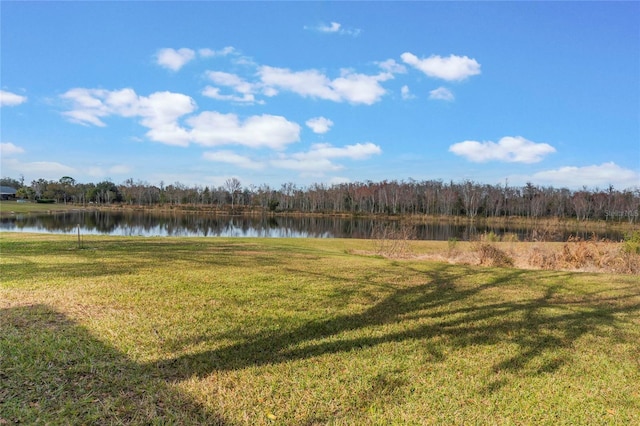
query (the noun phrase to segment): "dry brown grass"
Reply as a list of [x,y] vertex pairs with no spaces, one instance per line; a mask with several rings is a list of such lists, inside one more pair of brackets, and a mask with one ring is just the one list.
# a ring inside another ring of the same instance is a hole
[[625,250],[625,244],[602,240],[573,238],[568,241],[559,245],[542,245],[534,244],[530,249],[527,256],[529,266],[549,270],[571,270],[615,273],[640,274],[640,254]]
[[446,262],[453,264],[478,265],[493,267],[513,267],[521,269],[528,269],[593,272],[625,274],[640,274],[640,253],[628,249],[623,243],[592,239],[586,240],[573,238],[564,243],[550,242],[521,242],[484,240],[472,242],[449,242],[446,250],[433,250],[427,253],[415,253],[404,257],[411,257]]

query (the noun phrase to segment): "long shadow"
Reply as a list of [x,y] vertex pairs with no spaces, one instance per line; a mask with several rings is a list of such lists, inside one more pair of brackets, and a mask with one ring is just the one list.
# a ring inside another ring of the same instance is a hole
[[171,388],[167,381],[157,375],[157,371],[131,361],[123,354],[92,337],[86,329],[45,305],[34,305],[0,309],[0,424],[160,424],[225,425],[230,424],[215,413],[210,412],[193,400]]
[[[616,315],[625,312],[640,312],[639,289],[625,298],[619,297],[597,303],[583,299],[574,310],[556,293],[563,285],[550,285],[541,297],[492,302],[481,298],[471,299],[486,290],[517,282],[534,284],[535,277],[530,271],[506,270],[486,275],[493,277],[484,284],[460,286],[456,283],[472,274],[478,274],[477,270],[441,265],[424,273],[426,279],[422,284],[398,289],[390,285],[384,287],[395,288],[393,292],[361,313],[343,315],[309,323],[289,331],[255,335],[235,344],[214,350],[181,356],[155,364],[165,376],[181,379],[195,375],[205,376],[214,371],[240,369],[253,366],[280,363],[353,350],[385,343],[421,339],[428,343],[430,339],[440,338],[453,348],[462,348],[473,345],[490,346],[507,341],[516,345],[518,349],[514,355],[492,366],[494,371],[506,370],[529,374],[544,374],[552,372],[570,360],[561,354],[579,337],[604,326],[619,327]],[[396,327],[396,331],[364,337],[353,337],[352,331],[383,326],[407,321],[407,326]],[[438,350],[431,348],[432,359],[440,360],[444,357]],[[494,383],[488,391],[496,390],[502,384]],[[551,308],[562,312],[549,314]],[[556,279],[561,283],[563,275],[559,274]]]
[[[12,422],[55,424],[60,419],[79,419],[80,423],[148,424],[160,420],[165,423],[225,425],[227,421],[171,387],[171,381],[206,375],[216,371],[225,371],[312,358],[323,355],[348,352],[385,343],[420,339],[433,360],[446,361],[441,345],[454,349],[476,346],[487,347],[505,342],[514,344],[517,349],[514,354],[501,359],[491,366],[494,371],[507,371],[528,375],[541,375],[551,373],[570,361],[567,355],[575,340],[598,329],[623,327],[619,314],[640,314],[640,286],[625,289],[624,296],[594,297],[591,293],[569,295],[574,299],[564,300],[562,280],[568,275],[559,273],[538,297],[490,298],[481,293],[488,291],[500,292],[503,287],[534,285],[535,273],[518,270],[497,270],[486,274],[473,268],[453,267],[442,264],[419,272],[425,276],[420,284],[399,287],[391,283],[378,282],[388,294],[362,312],[342,315],[310,322],[294,329],[246,335],[235,343],[218,349],[145,364],[134,363],[123,354],[92,337],[86,329],[44,305],[0,309],[0,419]],[[490,383],[484,391],[493,392],[506,384],[503,377]],[[476,285],[463,285],[467,279],[479,280],[475,273],[488,278]],[[349,280],[336,272],[332,280]],[[299,270],[295,273],[314,275],[309,271]],[[356,333],[368,328],[376,333]],[[445,342],[439,345],[431,345],[433,341]]]

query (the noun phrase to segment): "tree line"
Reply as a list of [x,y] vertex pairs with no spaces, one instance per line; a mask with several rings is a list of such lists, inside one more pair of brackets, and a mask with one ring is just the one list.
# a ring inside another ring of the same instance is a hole
[[169,205],[198,206],[237,210],[256,209],[273,212],[331,213],[454,216],[479,217],[576,218],[580,220],[608,220],[636,222],[640,214],[640,187],[619,190],[610,185],[605,189],[588,189],[572,190],[528,183],[523,186],[491,185],[467,180],[460,182],[434,180],[418,181],[412,179],[405,181],[358,182],[327,185],[319,182],[303,188],[289,181],[276,188],[265,185],[244,187],[237,178],[229,178],[220,186],[191,186],[180,183],[153,185],[143,181],[126,180],[119,185],[107,180],[96,183],[78,183],[71,177],[65,176],[57,181],[38,179],[27,185],[21,180],[2,178],[0,184],[17,188],[17,198],[43,202],[108,205],[116,203],[141,206]]

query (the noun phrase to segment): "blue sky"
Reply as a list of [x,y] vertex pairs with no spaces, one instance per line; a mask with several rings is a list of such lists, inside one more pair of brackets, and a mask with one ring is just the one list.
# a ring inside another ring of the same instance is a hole
[[79,182],[140,180],[153,184],[180,182],[187,185],[218,186],[233,176],[245,186],[326,183],[392,180],[472,180],[487,184],[535,185],[575,188],[640,187],[640,2],[47,2],[1,2],[1,176],[54,179],[69,175]]

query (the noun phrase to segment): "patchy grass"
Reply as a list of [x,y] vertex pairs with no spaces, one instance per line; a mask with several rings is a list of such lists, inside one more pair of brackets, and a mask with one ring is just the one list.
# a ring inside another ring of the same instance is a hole
[[[375,253],[376,241],[293,239],[183,239],[88,237],[80,250],[72,236],[0,233],[0,424],[17,422],[41,424],[275,424],[296,425],[329,424],[640,424],[640,276],[478,267],[417,259],[391,259],[361,253]],[[415,256],[466,250],[465,246],[448,247],[448,242],[409,242]]]

